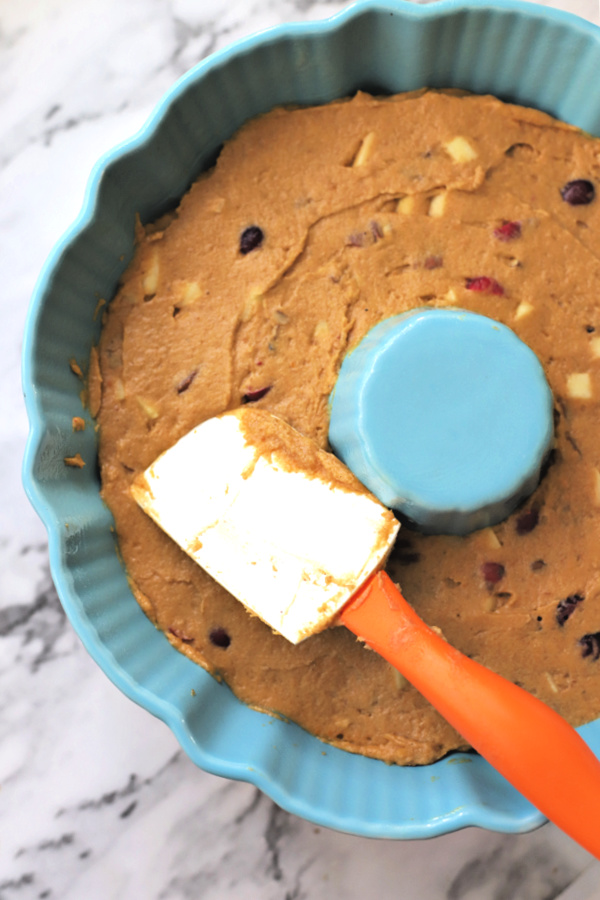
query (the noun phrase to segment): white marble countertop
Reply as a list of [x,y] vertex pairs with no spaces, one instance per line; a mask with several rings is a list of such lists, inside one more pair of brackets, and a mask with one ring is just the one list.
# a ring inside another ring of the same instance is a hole
[[[101,153],[139,129],[165,88],[199,59],[242,35],[285,21],[324,17],[349,5],[341,0],[18,0],[0,0],[0,224],[1,308],[0,531],[0,900],[47,898],[101,900],[116,898],[238,900],[291,900],[372,896],[410,900],[553,900],[592,864],[592,857],[549,824],[528,835],[504,835],[472,829],[422,842],[373,841],[322,830],[282,811],[251,786],[214,777],[194,768],[165,726],[122,696],[88,657],[65,618],[49,576],[45,533],[20,485],[20,466],[27,428],[20,387],[20,343],[27,305],[37,276],[51,247],[79,212],[88,173]],[[567,8],[598,23],[598,0],[554,0],[544,5]]]

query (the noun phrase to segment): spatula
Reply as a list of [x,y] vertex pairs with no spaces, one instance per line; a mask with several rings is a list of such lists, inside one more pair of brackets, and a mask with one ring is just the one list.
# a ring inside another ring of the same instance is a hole
[[135,481],[131,492],[144,511],[202,567],[266,623],[295,643],[333,624],[342,623],[400,671],[465,739],[540,811],[596,857],[600,858],[600,762],[573,728],[553,710],[522,689],[460,653],[420,619],[382,569],[400,526],[391,513],[374,498],[338,459],[320,449],[276,416],[247,406],[202,423],[165,452]]

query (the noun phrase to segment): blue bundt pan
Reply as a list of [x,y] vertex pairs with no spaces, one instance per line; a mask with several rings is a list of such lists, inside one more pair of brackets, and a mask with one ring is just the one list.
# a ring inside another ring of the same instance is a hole
[[[24,461],[24,487],[48,531],[52,575],[66,612],[89,653],[125,694],[167,723],[192,761],[211,773],[254,783],[283,808],[315,823],[358,835],[402,839],[432,837],[470,825],[506,832],[524,832],[543,824],[544,818],[479,756],[458,753],[426,767],[401,768],[328,747],[296,726],[248,709],[200,668],[175,650],[147,619],[132,596],[115,548],[111,515],[100,499],[94,427],[73,435],[70,418],[81,413],[80,384],[68,367],[72,357],[84,364],[99,335],[98,298],[110,298],[132,253],[136,212],[147,222],[174,204],[197,174],[213,162],[219,147],[244,121],[281,103],[313,104],[352,94],[358,87],[377,92],[397,92],[429,86],[464,88],[539,108],[600,136],[600,30],[571,15],[522,2],[441,2],[424,6],[389,0],[357,3],[329,20],[278,27],[233,45],[197,65],[171,88],[139,133],[103,157],[92,171],[80,216],[52,252],[39,279],[28,315],[23,352],[23,383],[31,429]],[[580,729],[585,739],[600,754],[600,719]],[[79,451],[88,463],[82,471],[66,468],[62,458]]]

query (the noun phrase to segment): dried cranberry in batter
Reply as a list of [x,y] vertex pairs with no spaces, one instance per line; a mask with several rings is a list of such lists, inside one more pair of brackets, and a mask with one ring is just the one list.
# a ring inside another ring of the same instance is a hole
[[350,100],[310,109],[278,109],[245,125],[225,146],[215,167],[192,187],[173,216],[138,230],[136,253],[105,316],[93,393],[97,398],[103,495],[114,514],[121,550],[134,593],[148,615],[180,651],[225,680],[245,703],[289,717],[324,740],[349,750],[400,764],[429,763],[464,742],[393,669],[339,627],[292,646],[269,630],[208,577],[140,511],[128,493],[131,480],[195,424],[246,402],[271,410],[326,448],[329,398],[343,357],[377,321],[415,307],[461,307],[501,320],[534,350],[543,364],[556,401],[556,446],[536,493],[503,524],[462,537],[424,537],[403,527],[388,568],[422,617],[462,651],[540,696],[576,725],[600,715],[600,347],[599,328],[600,242],[600,142],[539,112],[505,104],[493,98],[427,91],[381,99],[361,94]]

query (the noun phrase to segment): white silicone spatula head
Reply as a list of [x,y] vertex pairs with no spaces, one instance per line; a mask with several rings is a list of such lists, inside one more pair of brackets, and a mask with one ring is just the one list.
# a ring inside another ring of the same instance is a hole
[[376,500],[336,458],[322,451],[279,418],[261,410],[245,407],[204,422],[163,453],[135,483],[131,491],[142,508],[200,565],[253,612],[293,643],[327,627],[356,590],[385,560],[400,526],[392,513]]

